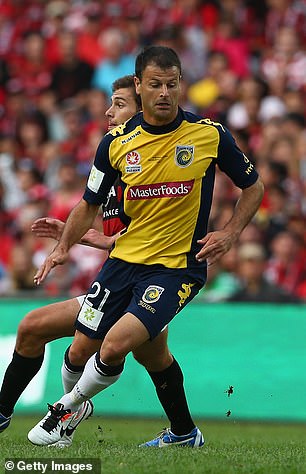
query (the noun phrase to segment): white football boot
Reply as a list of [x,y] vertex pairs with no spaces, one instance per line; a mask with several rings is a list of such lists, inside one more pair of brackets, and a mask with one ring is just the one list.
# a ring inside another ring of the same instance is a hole
[[60,403],[56,403],[55,405],[48,404],[49,411],[45,417],[32,428],[28,434],[28,438],[30,442],[36,445],[51,445],[59,441],[64,435],[69,424],[76,416],[78,412],[77,411],[72,413],[70,409],[66,410],[62,407],[64,406]]
[[93,411],[93,404],[91,400],[89,400],[82,403],[82,404],[76,413],[75,417],[72,418],[67,427],[64,434],[60,440],[49,446],[53,447],[64,448],[68,447],[72,444],[74,435],[76,429],[80,424],[83,421],[87,419],[92,415]]

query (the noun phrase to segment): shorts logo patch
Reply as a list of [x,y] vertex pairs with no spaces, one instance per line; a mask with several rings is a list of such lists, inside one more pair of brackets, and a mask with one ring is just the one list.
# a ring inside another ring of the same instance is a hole
[[185,145],[177,145],[175,151],[175,162],[179,167],[184,168],[190,165],[192,162],[194,158],[194,147],[192,144],[191,146]]
[[89,308],[88,307],[84,313],[84,318],[88,321],[92,321],[94,318],[95,314],[93,310],[94,309]]
[[85,301],[78,315],[77,320],[83,325],[87,327],[92,330],[96,331],[97,330],[102,318],[104,313],[94,308],[89,306]]
[[141,172],[142,168],[140,164],[141,157],[139,153],[135,150],[128,153],[127,152],[126,158],[126,162],[127,164],[125,168],[126,173],[132,173]]
[[152,303],[158,301],[160,297],[164,290],[164,288],[159,286],[150,285],[145,291],[142,297],[142,300],[147,303]]
[[180,299],[179,302],[179,307],[183,306],[185,303],[186,299],[190,296],[191,292],[191,288],[195,285],[195,283],[191,283],[187,284],[183,283],[182,286],[182,290],[179,290],[178,293],[177,293]]

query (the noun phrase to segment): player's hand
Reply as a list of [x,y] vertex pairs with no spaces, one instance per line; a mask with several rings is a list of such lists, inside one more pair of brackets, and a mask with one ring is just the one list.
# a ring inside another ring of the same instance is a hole
[[36,285],[40,285],[45,279],[51,270],[53,268],[58,265],[61,265],[65,263],[68,258],[68,252],[64,250],[58,245],[55,248],[47,258],[40,268],[39,268],[34,277],[34,282]]
[[42,237],[51,238],[59,241],[63,231],[65,223],[57,219],[46,217],[35,220],[31,227],[31,231],[38,237]]
[[234,243],[236,239],[232,234],[224,230],[220,230],[222,231],[217,231],[208,233],[204,238],[197,241],[197,243],[201,244],[202,248],[196,256],[196,260],[200,262],[207,260],[207,264],[210,265],[216,262],[221,257],[231,248]]
[[90,229],[81,239],[81,243],[88,245],[92,247],[104,250],[110,250],[112,247],[115,241],[120,235],[120,233],[116,234],[112,236],[107,236],[104,234],[94,229]]

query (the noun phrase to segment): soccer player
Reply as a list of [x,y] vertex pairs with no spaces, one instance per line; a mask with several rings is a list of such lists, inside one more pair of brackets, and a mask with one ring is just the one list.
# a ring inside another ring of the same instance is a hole
[[[41,367],[43,361],[45,344],[61,337],[74,335],[74,325],[76,317],[86,295],[43,307],[28,313],[19,325],[16,344],[13,358],[6,371],[0,393],[0,432],[7,428],[10,423],[15,404],[26,387]],[[177,362],[170,353],[167,344],[167,328],[154,341],[146,343],[135,351],[134,356],[139,362],[146,367],[156,387],[157,394],[171,423],[171,428],[180,433],[194,428],[194,424],[191,418],[184,391],[182,372]],[[114,82],[113,87],[112,104],[106,113],[109,120],[109,130],[125,121],[135,114],[141,108],[140,97],[136,94],[133,76],[126,76]],[[81,240],[82,243],[103,249],[110,248],[114,241],[114,237],[107,237],[118,233],[125,227],[119,217],[119,184],[116,182],[109,195],[107,204],[104,209],[103,221],[104,235],[92,228]],[[35,222],[32,227],[35,233],[40,236],[53,238],[59,240],[65,223],[55,219],[43,218]],[[72,443],[74,432],[77,426],[92,413],[92,403],[88,400],[81,407],[76,418],[70,425],[57,445],[61,447],[68,446]],[[62,378],[65,391],[70,391],[82,373],[83,366],[71,364],[67,351],[62,369]]]
[[[75,330],[74,326],[75,320],[85,295],[79,297],[42,307],[28,313],[21,322],[18,328],[17,338],[13,358],[6,371],[0,393],[0,433],[9,426],[15,405],[22,393],[41,367],[44,357],[45,344],[53,340],[67,336],[73,336]],[[109,122],[109,130],[127,120],[141,109],[140,99],[135,90],[133,76],[126,76],[114,82],[113,89],[112,104],[106,112]],[[114,236],[125,227],[117,216],[118,212],[118,186],[114,186],[107,204],[104,209],[103,224],[104,235],[93,228],[80,241],[81,243],[99,248],[107,252],[114,243]],[[43,218],[38,220],[33,224],[32,229],[38,236],[49,237],[59,240],[65,223],[55,219]],[[65,389],[69,389],[75,384],[74,379],[71,387],[71,376],[64,363],[62,370],[63,382]],[[82,419],[89,416],[92,412],[92,406],[87,404],[82,411]],[[72,440],[72,435],[64,440],[66,445]]]
[[[151,46],[142,51],[136,58],[136,90],[141,96],[143,111],[124,124],[110,131],[99,144],[83,198],[70,214],[59,242],[35,276],[36,283],[40,285],[53,267],[66,261],[69,250],[89,229],[101,204],[106,201],[109,190],[119,174],[123,183],[123,206],[128,223],[127,231],[116,240],[115,247],[90,288],[78,316],[76,324],[77,330],[68,354],[70,361],[87,362],[82,375],[71,391],[50,407],[49,412],[28,434],[29,441],[38,445],[47,445],[56,443],[83,403],[118,380],[123,370],[126,355],[160,336],[164,327],[189,303],[205,282],[207,265],[213,263],[230,249],[259,207],[263,194],[263,185],[252,163],[238,148],[229,132],[222,125],[184,111],[178,106],[181,71],[180,60],[173,49],[161,46]],[[241,193],[231,218],[224,228],[207,234],[207,224],[212,198],[215,169],[216,165],[231,178]],[[189,432],[178,434],[166,428],[159,437],[143,445],[162,447],[172,445],[202,446],[204,441],[201,431],[196,427]],[[89,345],[97,347],[97,352],[86,361]]]

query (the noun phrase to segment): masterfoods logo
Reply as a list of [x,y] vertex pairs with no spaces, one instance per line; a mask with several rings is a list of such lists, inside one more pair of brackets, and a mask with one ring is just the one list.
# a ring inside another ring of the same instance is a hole
[[173,198],[182,197],[189,194],[193,190],[194,180],[188,180],[190,181],[176,182],[171,182],[157,183],[144,185],[134,186],[130,187],[127,193],[127,199],[130,200],[148,199],[161,198]]

